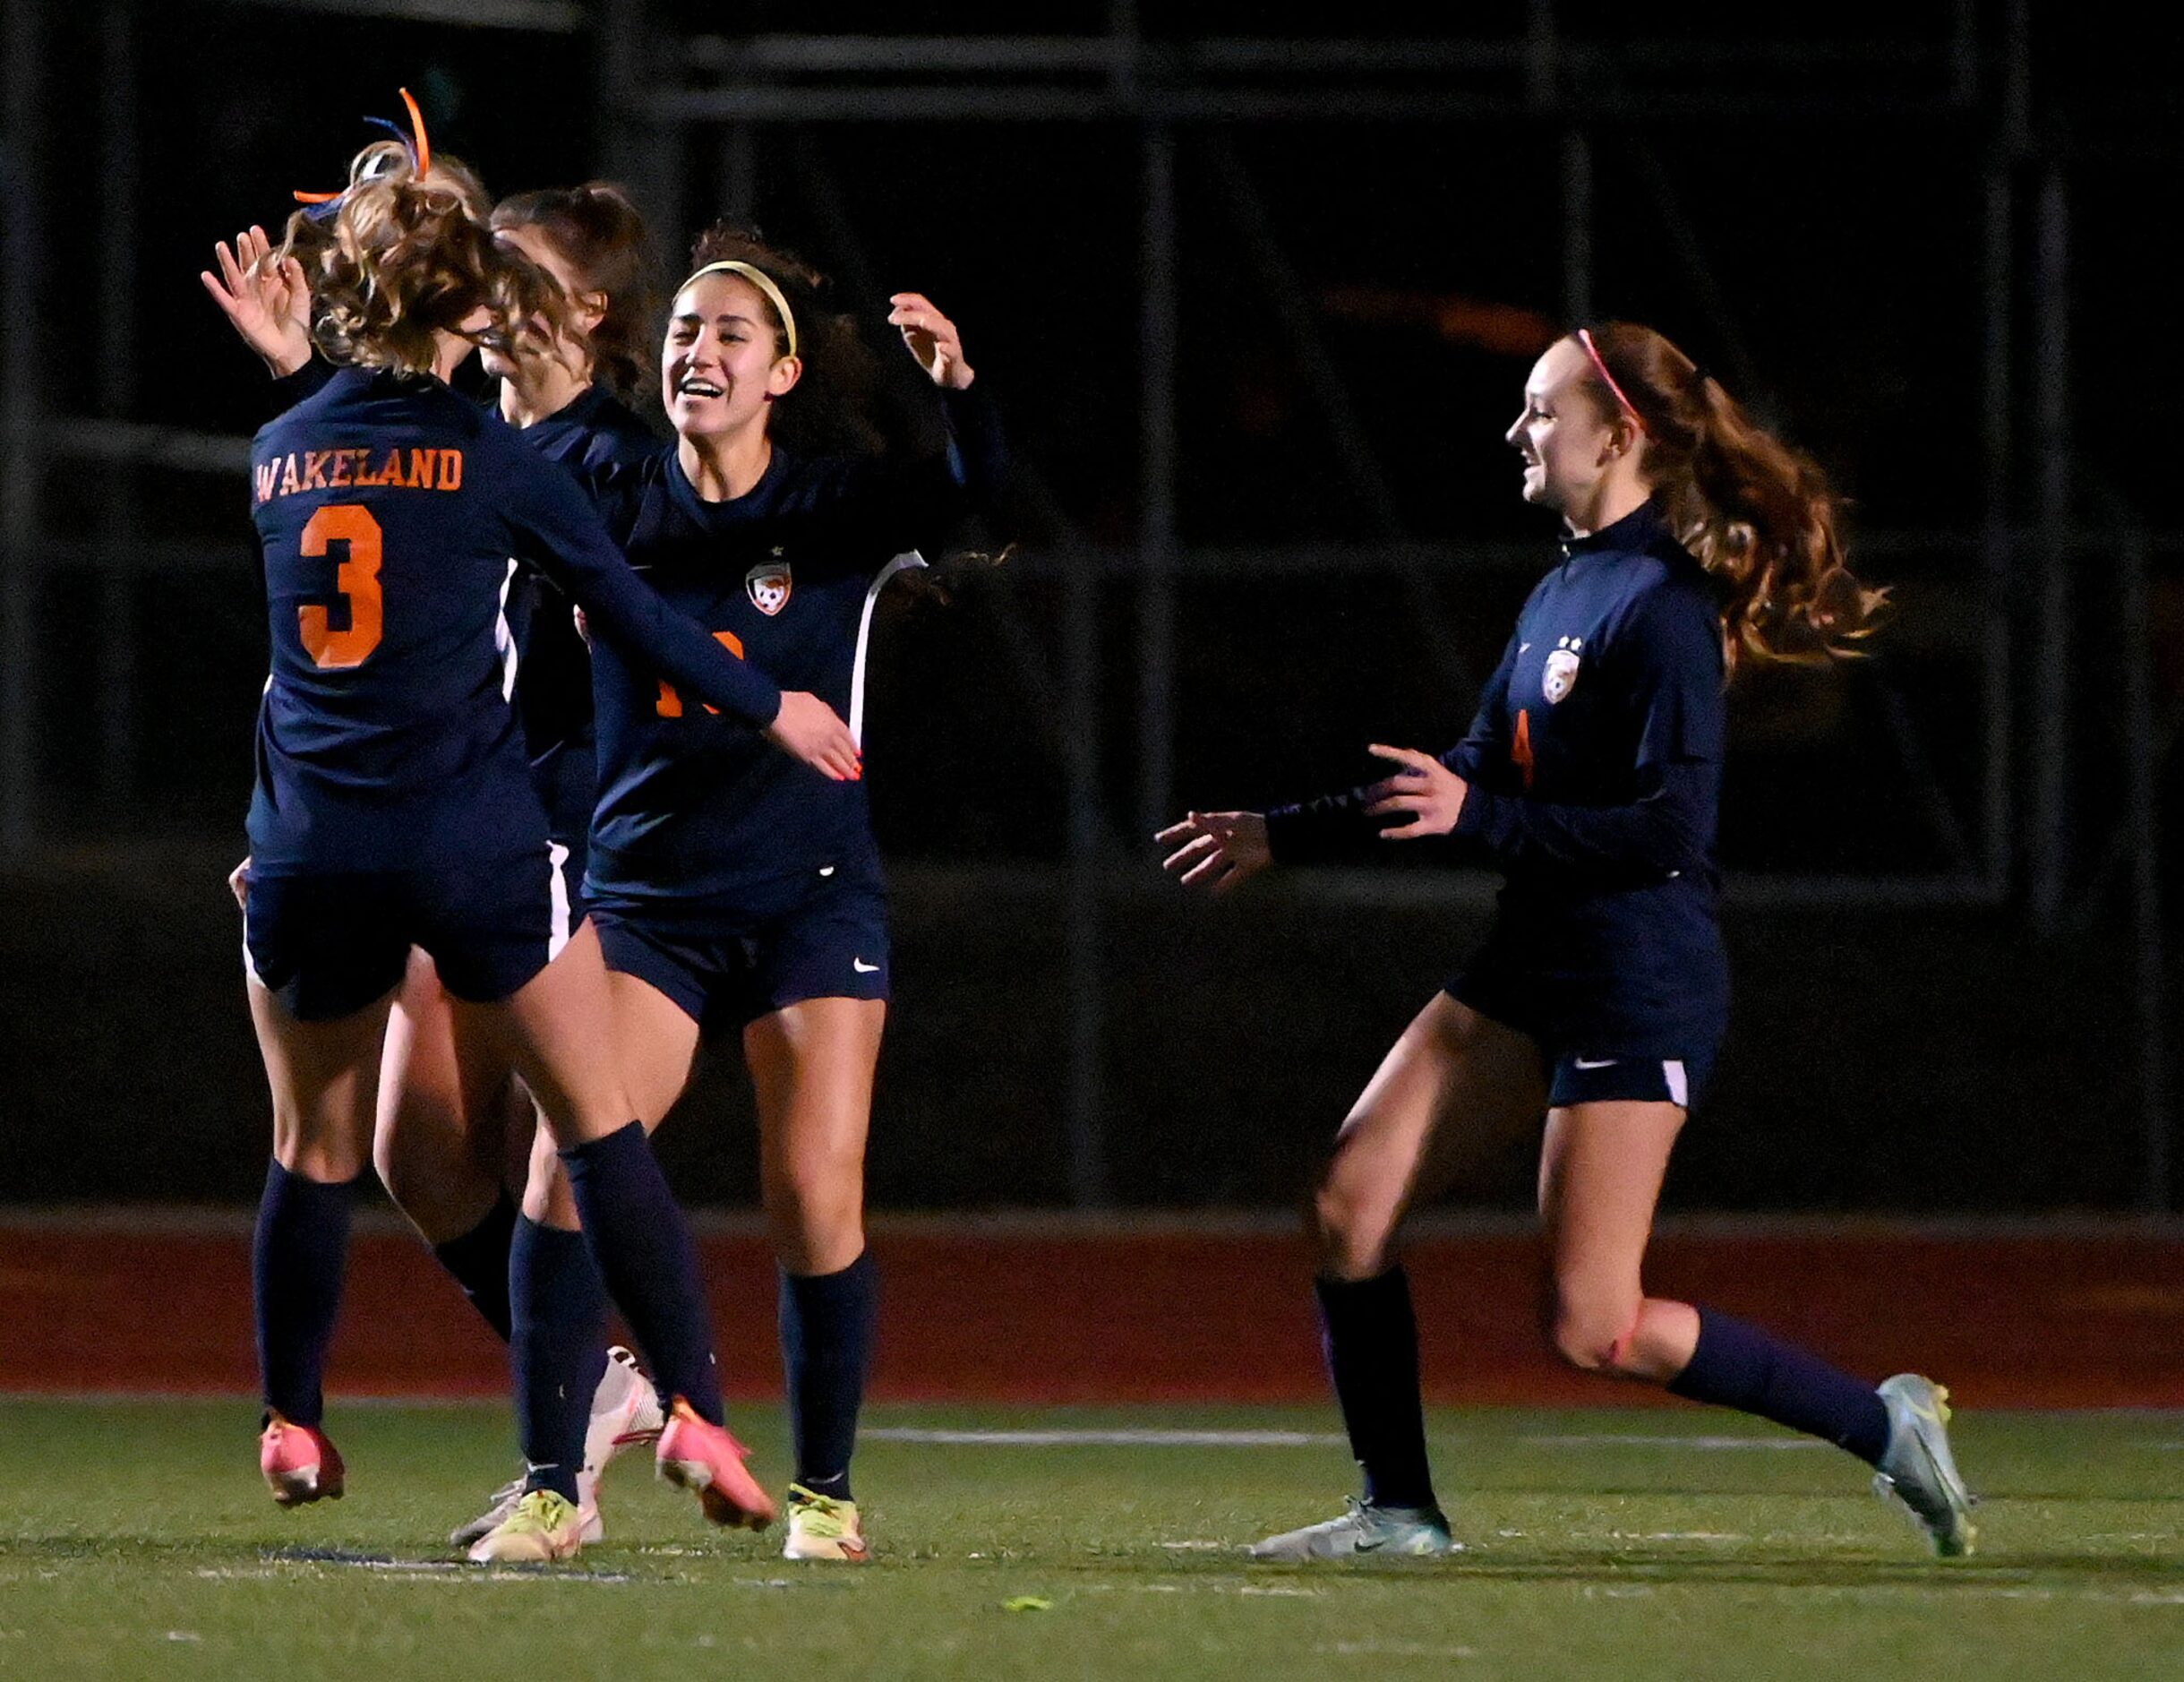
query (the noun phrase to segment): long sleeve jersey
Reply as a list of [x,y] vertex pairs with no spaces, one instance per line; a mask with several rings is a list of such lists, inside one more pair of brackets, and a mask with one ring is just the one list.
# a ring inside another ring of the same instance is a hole
[[512,779],[533,806],[511,694],[516,659],[504,610],[517,563],[532,562],[587,609],[602,640],[628,643],[676,682],[757,731],[778,712],[779,687],[665,605],[632,574],[579,485],[503,425],[437,382],[345,368],[260,432],[252,449],[253,512],[263,551],[273,659],[257,727],[258,777],[249,823],[257,869],[392,870],[426,862],[468,839],[434,826],[435,813],[456,811],[479,779]]
[[[1724,657],[1716,587],[1649,502],[1608,528],[1564,543],[1563,562],[1532,590],[1465,739],[1439,757],[1469,785],[1458,824],[1447,838],[1420,842],[1454,862],[1498,869],[1505,877],[1494,951],[1564,996],[1577,1018],[1606,1025],[1594,1034],[1653,1041],[1679,1021],[1716,1021],[1726,1008],[1726,972],[1717,930],[1716,835],[1726,728]],[[1269,841],[1278,860],[1320,862],[1386,856],[1368,786],[1269,812]]]
[[[671,447],[604,487],[610,524],[646,582],[785,689],[812,691],[861,731],[863,675],[873,605],[900,561],[945,531],[1003,471],[999,434],[981,393],[945,393],[946,447],[937,457],[804,458],[777,444],[761,480],[747,493],[718,503],[701,500]],[[594,653],[599,783],[587,891],[607,899],[734,905],[754,887],[810,870],[878,878],[864,784],[832,782],[761,742],[743,720],[710,715],[633,650],[600,648]]]

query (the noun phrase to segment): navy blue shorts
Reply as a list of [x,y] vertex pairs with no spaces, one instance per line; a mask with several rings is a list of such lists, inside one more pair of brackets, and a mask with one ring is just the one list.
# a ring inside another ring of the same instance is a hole
[[433,959],[442,983],[454,997],[470,1002],[497,1002],[515,993],[552,961],[584,917],[566,847],[556,841],[540,849],[433,871],[248,875],[244,955],[251,974],[298,1020],[330,1021],[346,1017],[394,991],[403,979],[411,947],[422,947]]
[[1462,973],[1447,983],[1443,991],[1478,1014],[1531,1039],[1538,1050],[1551,1108],[1586,1103],[1628,1101],[1674,1103],[1688,1111],[1694,1106],[1710,1077],[1720,1042],[1720,1024],[1710,1031],[1662,1028],[1646,1034],[1639,1043],[1649,1049],[1633,1052],[1623,1035],[1588,1038],[1589,1030],[1568,1026],[1550,990],[1486,965]]
[[750,912],[640,904],[625,899],[595,901],[590,908],[608,969],[642,979],[677,1004],[710,1038],[804,1000],[837,997],[884,1000],[889,998],[889,941],[885,888],[871,881],[830,879],[813,882]]

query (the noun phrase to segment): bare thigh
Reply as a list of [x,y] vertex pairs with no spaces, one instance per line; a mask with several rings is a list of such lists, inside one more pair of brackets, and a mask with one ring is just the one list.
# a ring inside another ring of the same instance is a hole
[[413,948],[403,985],[386,1025],[373,1156],[390,1195],[428,1242],[443,1242],[475,1229],[501,1195],[510,1120],[529,1110],[527,1094],[517,1098],[510,1052],[505,1043],[484,1043],[479,1021],[462,1033],[431,957]]
[[617,1131],[637,1118],[614,1051],[612,1006],[596,932],[588,920],[573,934],[558,956],[510,998],[490,1005],[452,1001],[458,1037],[475,1035],[483,1046],[506,1046],[513,1066],[537,1102],[545,1131],[561,1147],[588,1143]]
[[274,1124],[274,1156],[287,1171],[327,1184],[355,1180],[366,1165],[376,1103],[381,1043],[392,995],[333,1022],[307,1022],[292,1016],[274,995],[253,979],[246,981],[248,1002],[270,1091]]
[[745,1053],[756,1095],[760,1133],[762,1192],[768,1226],[781,1266],[794,1274],[836,1273],[854,1262],[864,1248],[863,1177],[875,1071],[888,1008],[884,1001],[823,997],[795,1003],[750,1023],[744,1031]]
[[1557,1108],[1548,1117],[1541,1156],[1538,1200],[1550,1257],[1549,1333],[1558,1352],[1574,1364],[1659,1381],[1672,1377],[1688,1363],[1698,1335],[1697,1312],[1685,1304],[1645,1297],[1641,1267],[1667,1165],[1686,1116],[1682,1107],[1667,1103],[1614,1102]]
[[[655,1129],[687,1087],[700,1043],[699,1026],[666,995],[636,976],[610,970],[606,974],[612,1045],[623,1090],[648,1133]],[[575,1230],[578,1223],[565,1173],[550,1135],[542,1128],[534,1143],[523,1202],[524,1212],[531,1220],[565,1230]]]
[[1443,993],[1430,1001],[1391,1049],[1344,1123],[1315,1196],[1314,1215],[1325,1270],[1341,1279],[1368,1278],[1384,1269],[1402,1220],[1410,1209],[1446,1190],[1468,1164],[1502,1148],[1516,1130],[1531,1126],[1544,1109],[1546,1095],[1537,1046],[1527,1037],[1479,1014]]

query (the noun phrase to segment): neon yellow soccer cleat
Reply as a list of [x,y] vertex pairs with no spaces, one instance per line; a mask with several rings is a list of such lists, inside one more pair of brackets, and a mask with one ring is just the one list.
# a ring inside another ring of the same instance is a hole
[[789,1559],[864,1562],[869,1557],[869,1548],[861,1532],[857,1506],[852,1502],[821,1496],[799,1485],[792,1485],[787,1497],[788,1532],[783,1557]]
[[582,1546],[583,1519],[576,1505],[551,1489],[533,1489],[520,1496],[509,1517],[480,1538],[469,1550],[467,1558],[478,1564],[550,1563],[575,1557]]

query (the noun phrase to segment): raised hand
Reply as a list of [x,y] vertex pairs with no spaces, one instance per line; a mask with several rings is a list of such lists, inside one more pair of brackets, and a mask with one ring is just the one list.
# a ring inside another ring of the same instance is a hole
[[764,734],[784,751],[835,781],[859,781],[862,776],[861,752],[846,725],[823,699],[806,691],[784,691],[780,711]]
[[1377,797],[1366,809],[1366,815],[1375,817],[1410,813],[1409,821],[1381,829],[1381,838],[1399,840],[1447,835],[1456,828],[1468,792],[1468,783],[1433,757],[1418,751],[1371,743],[1369,752],[1400,768],[1369,791]]
[[964,358],[960,333],[951,320],[936,309],[923,295],[907,292],[891,296],[892,309],[887,321],[900,330],[905,345],[936,384],[956,390],[968,390],[976,375]]
[[1156,842],[1176,848],[1163,861],[1162,868],[1186,886],[1218,894],[1229,891],[1272,862],[1264,815],[1251,811],[1195,812],[1157,833]]
[[258,353],[276,377],[293,373],[309,363],[313,348],[309,330],[310,299],[304,267],[294,257],[278,258],[263,227],[254,226],[236,236],[232,251],[227,242],[216,242],[215,253],[219,273],[201,270],[201,281],[242,339]]

